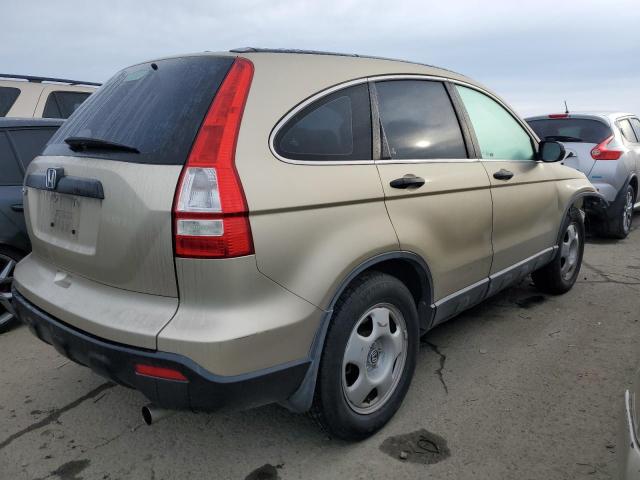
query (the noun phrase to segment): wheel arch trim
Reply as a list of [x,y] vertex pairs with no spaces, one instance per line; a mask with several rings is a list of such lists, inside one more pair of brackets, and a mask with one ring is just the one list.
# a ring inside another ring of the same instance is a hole
[[561,238],[563,233],[561,230],[562,223],[571,208],[575,206],[578,201],[587,199],[592,200],[591,208],[598,211],[604,212],[608,207],[609,203],[602,194],[595,191],[584,191],[573,194],[570,198],[565,207],[562,215],[560,218],[560,222],[555,245],[559,244]]
[[425,328],[429,327],[433,321],[434,313],[431,303],[433,296],[433,281],[429,267],[422,257],[412,251],[393,251],[376,255],[364,261],[358,265],[347,275],[341,280],[334,292],[330,302],[322,317],[311,346],[309,355],[310,365],[305,376],[298,389],[282,404],[290,410],[301,413],[308,411],[311,407],[314,396],[318,371],[326,336],[336,303],[349,284],[361,274],[375,266],[391,260],[402,260],[411,264],[420,277],[426,296],[419,301],[418,306],[421,325],[425,324]]

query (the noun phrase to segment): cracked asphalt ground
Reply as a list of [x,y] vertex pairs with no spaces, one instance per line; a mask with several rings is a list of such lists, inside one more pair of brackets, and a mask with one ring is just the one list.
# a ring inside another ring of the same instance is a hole
[[541,296],[527,280],[430,332],[423,343],[413,384],[400,411],[385,429],[366,441],[351,444],[327,438],[306,416],[295,415],[276,405],[250,411],[207,414],[176,413],[151,427],[144,426],[139,411],[145,400],[140,394],[112,384],[65,359],[20,327],[0,337],[0,479],[153,479],[172,478],[243,479],[350,478],[525,479],[616,478],[617,429],[623,413],[622,395],[638,364],[640,325],[640,228],[624,241],[589,240],[578,284],[568,294],[558,297]]

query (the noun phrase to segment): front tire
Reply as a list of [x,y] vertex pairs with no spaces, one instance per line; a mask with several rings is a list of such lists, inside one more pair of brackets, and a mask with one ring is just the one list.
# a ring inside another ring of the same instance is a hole
[[405,285],[395,277],[378,272],[370,272],[354,281],[342,295],[336,306],[327,335],[321,360],[313,406],[310,414],[333,436],[348,440],[358,440],[368,437],[383,427],[399,409],[409,387],[415,367],[419,345],[418,316],[414,299]]
[[622,239],[626,238],[630,232],[633,219],[635,199],[636,195],[633,186],[627,185],[623,193],[620,203],[614,206],[612,213],[612,217],[606,226],[606,236],[613,238]]
[[571,207],[561,226],[562,235],[558,244],[558,251],[553,261],[540,269],[532,273],[532,278],[536,287],[543,292],[556,295],[565,293],[573,287],[578,277],[583,257],[585,233],[583,216],[577,208]]

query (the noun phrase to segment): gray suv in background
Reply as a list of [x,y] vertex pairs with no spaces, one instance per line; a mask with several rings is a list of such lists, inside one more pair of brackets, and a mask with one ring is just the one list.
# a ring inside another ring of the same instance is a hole
[[31,250],[31,248],[24,221],[22,187],[25,170],[31,161],[40,153],[47,142],[64,121],[56,119],[20,119],[0,118],[0,311],[0,332],[9,328],[14,319],[14,313],[10,303],[11,297],[10,289],[15,263]]
[[609,203],[608,208],[591,218],[596,233],[615,238],[625,238],[630,232],[634,208],[640,207],[638,196],[638,172],[640,168],[640,120],[632,114],[615,112],[592,112],[588,113],[565,113],[531,117],[526,120],[538,136],[543,140],[551,140],[563,142],[567,155],[563,163],[584,173]]

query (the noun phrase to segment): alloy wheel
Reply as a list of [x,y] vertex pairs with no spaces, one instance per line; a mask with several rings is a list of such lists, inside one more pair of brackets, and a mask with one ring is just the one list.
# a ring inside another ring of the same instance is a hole
[[626,193],[625,205],[623,211],[623,228],[625,233],[629,233],[631,226],[633,217],[634,205],[633,192],[630,188]]
[[14,259],[6,255],[0,253],[0,326],[12,321],[15,315],[15,312],[11,303],[12,295],[11,290],[11,286],[13,279],[13,273],[16,263]]
[[397,308],[389,304],[378,304],[368,310],[356,323],[348,340],[342,364],[342,387],[344,396],[350,408],[360,414],[370,414],[380,409],[391,397],[397,386],[404,370],[408,347],[408,334],[404,318]]

